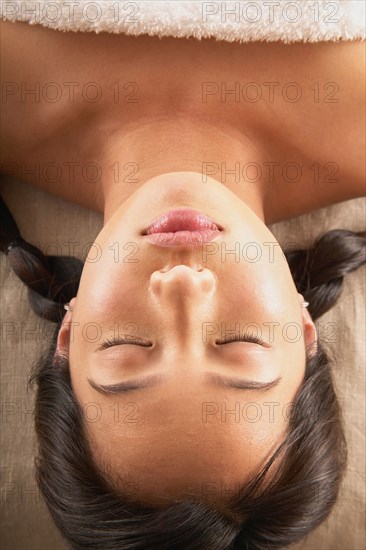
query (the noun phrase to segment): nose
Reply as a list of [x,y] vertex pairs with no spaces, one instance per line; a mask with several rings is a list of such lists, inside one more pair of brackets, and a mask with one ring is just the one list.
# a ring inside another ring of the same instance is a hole
[[166,271],[156,271],[152,273],[150,280],[150,289],[153,296],[161,302],[172,303],[173,301],[180,303],[193,301],[198,303],[205,300],[212,295],[215,289],[215,278],[213,274],[210,270],[204,268],[200,269],[195,269],[185,265],[177,265]]

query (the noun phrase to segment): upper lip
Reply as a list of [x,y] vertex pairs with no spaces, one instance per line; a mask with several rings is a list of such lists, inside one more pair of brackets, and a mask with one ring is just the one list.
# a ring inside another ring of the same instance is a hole
[[147,235],[157,233],[172,233],[180,231],[193,231],[191,232],[203,231],[209,229],[222,231],[222,226],[201,212],[193,209],[182,208],[169,211],[156,218],[142,231],[142,235]]

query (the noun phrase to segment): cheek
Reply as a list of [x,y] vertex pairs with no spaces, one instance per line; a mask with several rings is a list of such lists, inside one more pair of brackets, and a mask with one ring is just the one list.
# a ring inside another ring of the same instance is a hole
[[107,254],[106,257],[94,264],[87,266],[81,280],[78,295],[79,305],[82,301],[84,306],[98,314],[104,310],[111,311],[130,301],[136,300],[139,289],[143,288],[142,272],[138,268],[138,264],[120,261],[115,263]]
[[259,263],[241,266],[239,265],[232,265],[230,272],[230,277],[226,286],[224,283],[224,288],[225,298],[230,301],[236,312],[246,312],[253,317],[253,320],[264,321],[270,322],[275,321],[282,323],[290,321],[300,322],[300,317],[297,294],[292,278],[281,265]]

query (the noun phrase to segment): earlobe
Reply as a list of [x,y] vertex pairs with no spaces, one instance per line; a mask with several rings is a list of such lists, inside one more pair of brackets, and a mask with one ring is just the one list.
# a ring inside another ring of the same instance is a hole
[[316,328],[314,323],[307,309],[303,307],[302,311],[304,331],[304,336],[305,344],[306,348],[311,356],[315,355],[317,351],[318,347],[318,337]]
[[56,355],[59,356],[68,357],[69,348],[70,334],[70,327],[71,315],[69,311],[67,311],[66,315],[65,315],[60,329],[58,334],[56,351]]
[[71,322],[73,309],[75,302],[75,298],[73,298],[68,305],[69,306],[63,319],[61,327],[58,334],[56,351],[55,355],[65,357],[67,358],[69,354],[70,332],[71,328]]

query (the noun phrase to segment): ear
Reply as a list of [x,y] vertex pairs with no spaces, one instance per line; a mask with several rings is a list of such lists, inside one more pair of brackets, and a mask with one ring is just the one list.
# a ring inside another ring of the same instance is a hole
[[68,305],[70,309],[66,311],[61,327],[58,334],[56,351],[55,355],[66,357],[68,357],[69,353],[70,333],[71,323],[73,308],[75,304],[76,298],[73,298]]
[[[306,348],[309,352],[310,356],[313,356],[317,352],[318,346],[317,344],[318,340],[317,330],[308,310],[307,311],[307,307],[301,306],[302,311],[303,325],[305,345]],[[305,301],[302,295],[299,294],[301,303]]]

